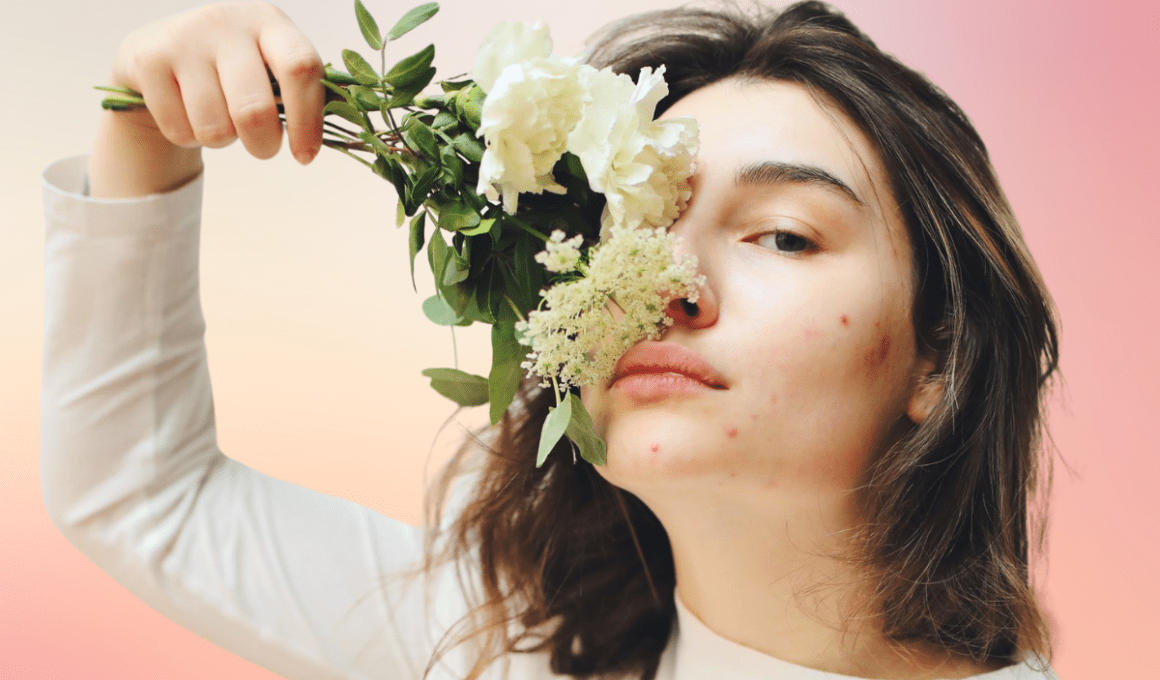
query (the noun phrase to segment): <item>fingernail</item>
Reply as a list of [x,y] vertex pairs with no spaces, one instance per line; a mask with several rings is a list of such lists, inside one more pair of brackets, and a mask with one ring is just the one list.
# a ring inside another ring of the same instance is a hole
[[296,160],[302,165],[306,165],[310,162],[311,158],[310,154],[302,150],[298,150],[293,153]]

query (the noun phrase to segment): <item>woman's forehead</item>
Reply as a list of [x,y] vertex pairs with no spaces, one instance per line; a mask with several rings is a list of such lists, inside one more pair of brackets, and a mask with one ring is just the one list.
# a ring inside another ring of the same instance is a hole
[[772,165],[816,171],[847,187],[868,210],[886,221],[897,212],[890,195],[888,179],[882,163],[868,139],[837,107],[822,103],[801,85],[785,81],[728,79],[697,90],[679,100],[663,114],[662,118],[693,117],[698,123],[700,147],[697,157],[697,184],[703,187],[721,182],[733,182],[748,169]]

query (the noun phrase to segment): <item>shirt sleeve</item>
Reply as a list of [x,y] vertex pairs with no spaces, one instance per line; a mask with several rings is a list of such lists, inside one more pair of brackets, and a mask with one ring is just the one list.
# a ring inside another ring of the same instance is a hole
[[218,447],[199,293],[199,236],[204,173],[174,191],[135,199],[95,199],[83,195],[88,155],[59,160],[44,170],[42,184],[46,221],[44,347],[42,371],[40,455],[43,498],[53,522],[68,539],[112,577],[159,612],[211,642],[288,678],[421,679],[436,640],[465,612],[463,592],[451,578],[404,579],[400,573],[421,564],[424,531],[351,502],[270,477],[224,456]]

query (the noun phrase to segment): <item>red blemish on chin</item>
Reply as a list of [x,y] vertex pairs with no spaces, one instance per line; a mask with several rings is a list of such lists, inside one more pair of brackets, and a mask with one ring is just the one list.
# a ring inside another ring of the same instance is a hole
[[842,314],[840,320],[842,325],[848,327],[849,323],[847,315]]
[[732,425],[725,427],[725,431],[726,435],[730,438],[736,437],[738,430],[736,426]]
[[650,445],[650,451],[653,453],[657,453],[660,451],[660,447],[659,443],[654,443]]

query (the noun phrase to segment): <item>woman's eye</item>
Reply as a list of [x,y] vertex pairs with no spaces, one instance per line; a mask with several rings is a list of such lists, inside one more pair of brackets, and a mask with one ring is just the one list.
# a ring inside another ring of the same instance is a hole
[[814,244],[806,238],[791,232],[780,231],[778,232],[762,234],[755,241],[758,245],[783,252],[794,253],[806,252],[814,248]]

